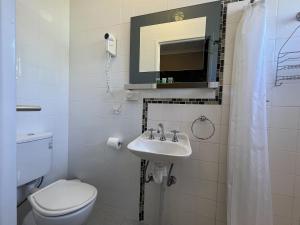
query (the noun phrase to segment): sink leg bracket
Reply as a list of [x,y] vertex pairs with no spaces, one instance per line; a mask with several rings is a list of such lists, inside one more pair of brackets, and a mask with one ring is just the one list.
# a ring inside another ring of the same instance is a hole
[[[148,178],[145,179],[145,183],[149,183],[154,181],[153,175],[148,175]],[[147,169],[149,165],[149,161],[150,163],[149,159],[147,162],[146,160],[145,170],[145,174],[147,174]]]
[[171,175],[173,168],[174,164],[172,163],[169,170],[167,180],[167,186],[169,187],[175,184],[176,184],[176,177]]
[[[144,219],[144,210],[145,192],[145,184],[150,183],[154,181],[154,179],[152,175],[148,175],[147,179],[146,177],[147,175],[147,171],[150,161],[148,160],[141,160],[141,172],[140,183],[140,193],[139,212],[139,221],[143,221]],[[172,175],[174,164],[172,163],[170,167],[168,172],[167,183],[167,187],[169,187],[175,184],[176,182],[176,177]]]

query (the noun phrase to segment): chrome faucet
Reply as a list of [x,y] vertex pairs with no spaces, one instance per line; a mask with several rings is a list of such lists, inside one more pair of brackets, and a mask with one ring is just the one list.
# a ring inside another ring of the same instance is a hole
[[164,127],[162,123],[159,123],[158,126],[157,134],[158,133],[162,134],[160,136],[160,141],[166,141],[165,132],[164,131]]

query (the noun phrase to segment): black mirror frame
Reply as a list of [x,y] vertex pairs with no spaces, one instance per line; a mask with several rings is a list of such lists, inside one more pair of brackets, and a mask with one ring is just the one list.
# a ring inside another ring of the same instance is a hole
[[160,72],[139,72],[140,54],[140,27],[146,26],[165,23],[177,21],[175,20],[176,15],[182,15],[184,20],[202,17],[207,17],[206,32],[206,36],[209,36],[211,39],[209,48],[211,53],[213,53],[209,55],[209,65],[208,70],[207,82],[214,82],[218,81],[217,72],[220,32],[221,10],[221,2],[219,1],[186,7],[145,15],[134,17],[131,18],[130,47],[130,69],[129,80],[130,84],[152,84],[156,82],[156,77],[159,77]]

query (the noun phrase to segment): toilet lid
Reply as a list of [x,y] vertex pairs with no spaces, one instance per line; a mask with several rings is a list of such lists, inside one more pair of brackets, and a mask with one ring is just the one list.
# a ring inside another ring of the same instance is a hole
[[34,210],[41,214],[45,216],[58,216],[68,214],[80,209],[84,207],[96,199],[97,194],[97,190],[94,186],[84,183],[83,183],[78,180],[59,180],[29,196],[28,198]]

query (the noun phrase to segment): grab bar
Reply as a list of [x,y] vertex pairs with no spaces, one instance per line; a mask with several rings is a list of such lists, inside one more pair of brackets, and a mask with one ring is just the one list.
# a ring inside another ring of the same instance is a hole
[[16,107],[16,111],[21,112],[21,111],[25,112],[34,111],[40,111],[43,109],[39,106],[33,105],[17,105]]

